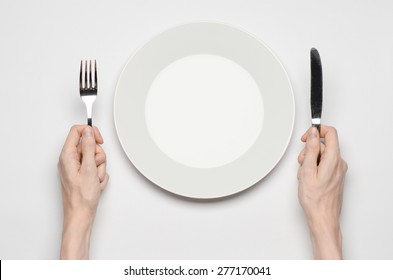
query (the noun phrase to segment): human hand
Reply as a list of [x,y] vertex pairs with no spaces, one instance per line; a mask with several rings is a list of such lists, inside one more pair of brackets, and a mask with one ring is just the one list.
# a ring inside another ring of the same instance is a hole
[[107,184],[109,177],[106,171],[106,157],[105,153],[100,145],[103,144],[103,139],[99,131],[96,127],[90,127],[86,125],[76,125],[71,128],[59,158],[58,167],[62,187],[62,191],[64,212],[63,237],[60,257],[73,259],[88,258],[90,235],[98,204],[101,193]]
[[[341,158],[337,133],[334,127],[322,126],[319,136],[317,129],[312,127],[302,136],[301,140],[306,143],[306,146],[299,155],[298,160],[300,166],[298,172],[298,195],[300,203],[305,212],[310,230],[314,254],[315,259],[342,259],[342,238],[339,220],[343,198],[343,194],[344,180],[347,169],[347,163]],[[325,139],[325,143],[320,143],[320,137]],[[320,154],[320,160],[319,165],[317,162]]]

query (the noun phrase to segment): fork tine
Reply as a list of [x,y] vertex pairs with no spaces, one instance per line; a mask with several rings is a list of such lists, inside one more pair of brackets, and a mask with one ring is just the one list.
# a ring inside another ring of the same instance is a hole
[[85,72],[84,70],[85,74],[84,77],[85,85],[84,83],[84,88],[88,88],[88,67],[86,59],[84,62]]
[[95,83],[94,88],[97,89],[98,89],[97,76],[97,64],[95,59],[94,64],[94,73],[95,81],[94,81]]
[[83,60],[81,60],[80,67],[80,74],[79,85],[80,91],[83,87],[82,81],[84,79],[82,78],[83,72],[82,73],[83,69]]
[[89,88],[93,88],[92,79],[92,60],[90,60],[90,64],[89,75]]

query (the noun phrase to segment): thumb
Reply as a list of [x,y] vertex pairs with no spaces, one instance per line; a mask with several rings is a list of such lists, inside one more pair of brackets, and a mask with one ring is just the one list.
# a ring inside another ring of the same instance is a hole
[[90,167],[92,166],[96,167],[95,160],[96,143],[93,131],[91,127],[85,127],[83,131],[81,143],[82,155],[82,167]]
[[309,131],[307,135],[305,151],[305,154],[303,164],[304,167],[316,168],[317,166],[317,162],[320,151],[320,137],[318,132],[316,128],[312,127]]

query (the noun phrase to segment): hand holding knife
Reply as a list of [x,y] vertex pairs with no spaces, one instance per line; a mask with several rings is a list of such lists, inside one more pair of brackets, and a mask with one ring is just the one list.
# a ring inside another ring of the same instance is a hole
[[342,259],[342,235],[339,222],[343,199],[344,180],[347,169],[347,163],[341,158],[337,132],[334,127],[326,126],[321,126],[322,104],[323,99],[322,88],[322,69],[320,56],[316,48],[310,49],[311,69],[311,106],[312,128],[307,130],[301,140],[306,143],[305,147],[299,155],[298,159],[300,166],[298,173],[299,185],[298,193],[300,203],[305,212],[311,234],[311,238],[313,249],[315,259]]

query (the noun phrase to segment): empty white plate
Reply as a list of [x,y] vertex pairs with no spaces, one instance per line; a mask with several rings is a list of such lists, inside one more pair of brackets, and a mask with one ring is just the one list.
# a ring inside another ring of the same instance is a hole
[[238,29],[222,24],[204,22],[184,25],[167,30],[144,45],[128,62],[119,79],[115,94],[114,111],[115,124],[119,138],[125,152],[133,164],[145,177],[162,188],[179,195],[194,198],[215,198],[227,196],[241,191],[253,185],[269,173],[280,160],[286,149],[292,133],[294,118],[294,99],[290,83],[284,68],[268,48],[254,37]]

